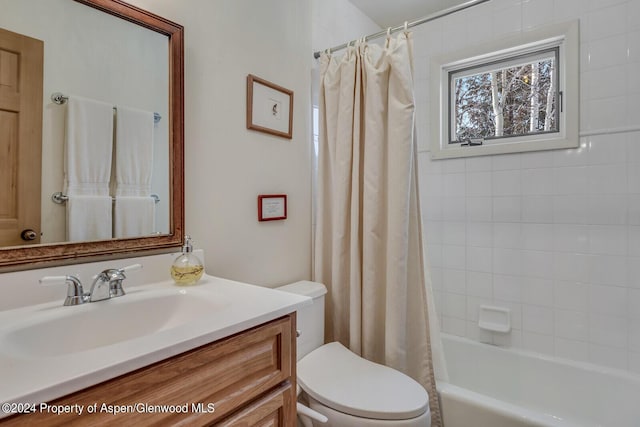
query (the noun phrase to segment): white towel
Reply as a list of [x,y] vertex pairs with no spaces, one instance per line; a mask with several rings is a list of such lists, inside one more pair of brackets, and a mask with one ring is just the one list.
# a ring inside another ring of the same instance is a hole
[[114,219],[114,238],[136,237],[151,235],[155,230],[155,199],[151,197],[132,197],[120,196],[115,198]]
[[67,240],[71,242],[101,240],[112,238],[112,198],[109,196],[69,196],[67,203]]
[[65,185],[64,192],[69,196],[81,195],[94,196],[98,195],[105,196],[109,194],[109,184],[111,173],[113,138],[113,106],[102,102],[74,96],[70,96],[68,100],[67,114],[64,170],[65,176]]
[[151,181],[153,165],[154,117],[152,112],[138,110],[126,107],[118,106],[117,111],[116,136],[116,154],[115,169],[116,187],[115,196],[149,196],[151,191]]

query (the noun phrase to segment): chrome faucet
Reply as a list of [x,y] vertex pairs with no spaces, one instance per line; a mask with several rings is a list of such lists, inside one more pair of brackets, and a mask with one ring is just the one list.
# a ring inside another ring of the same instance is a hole
[[82,304],[86,302],[94,302],[121,296],[126,295],[121,283],[126,279],[125,272],[134,271],[142,268],[142,264],[135,264],[119,269],[107,269],[95,276],[89,292],[85,293],[79,279],[75,276],[50,276],[44,277],[39,281],[43,285],[51,285],[64,283],[68,283],[67,296],[64,303],[65,306]]

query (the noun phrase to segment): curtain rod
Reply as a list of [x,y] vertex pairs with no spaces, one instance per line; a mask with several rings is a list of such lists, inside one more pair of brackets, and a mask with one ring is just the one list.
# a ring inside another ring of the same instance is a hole
[[[415,21],[407,23],[406,27],[409,28],[452,14],[488,1],[490,0],[471,0],[456,6],[451,7],[419,19]],[[364,41],[367,41],[387,35],[387,29],[386,29],[379,32],[366,36]],[[328,49],[329,53],[346,48],[350,42]],[[405,29],[405,24],[390,28],[390,32],[393,33]],[[318,59],[323,51],[314,51],[314,58]]]

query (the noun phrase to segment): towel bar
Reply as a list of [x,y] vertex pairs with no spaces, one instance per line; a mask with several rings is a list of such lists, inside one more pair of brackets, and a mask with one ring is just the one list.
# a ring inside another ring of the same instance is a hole
[[[52,201],[55,203],[60,204],[64,204],[69,198],[69,197],[61,192],[55,192],[51,197]],[[160,202],[160,197],[156,194],[150,194],[150,196],[149,197],[153,198],[156,204]],[[111,201],[115,202],[115,198],[113,196]]]
[[[66,103],[69,97],[59,92],[56,92],[51,95],[51,100],[56,104],[61,105]],[[161,119],[161,115],[159,113],[155,112],[153,113],[154,117],[154,123],[158,123]],[[118,111],[116,107],[114,107],[114,111]]]

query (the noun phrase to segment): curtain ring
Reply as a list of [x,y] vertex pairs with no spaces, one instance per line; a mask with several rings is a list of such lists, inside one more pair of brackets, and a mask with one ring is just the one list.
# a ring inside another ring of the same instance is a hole
[[408,21],[405,21],[404,24],[404,31],[407,32],[408,30]]
[[391,32],[391,27],[388,27],[387,30],[386,34],[388,39],[389,36],[390,38]]

